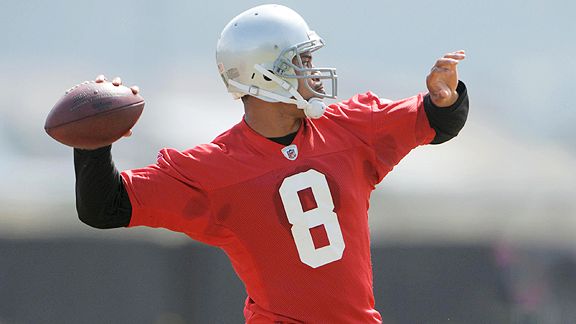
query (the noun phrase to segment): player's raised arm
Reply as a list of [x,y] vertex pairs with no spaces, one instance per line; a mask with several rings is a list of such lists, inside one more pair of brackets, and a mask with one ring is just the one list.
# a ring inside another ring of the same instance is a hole
[[439,144],[445,142],[458,135],[465,123],[467,118],[469,107],[469,101],[465,84],[458,79],[457,65],[466,58],[465,51],[461,50],[448,53],[436,61],[429,74],[426,79],[426,82],[429,93],[424,97],[424,106],[430,126],[435,130],[436,135],[430,144]]

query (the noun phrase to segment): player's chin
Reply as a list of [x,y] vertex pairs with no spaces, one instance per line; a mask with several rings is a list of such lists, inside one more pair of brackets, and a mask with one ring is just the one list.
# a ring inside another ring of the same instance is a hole
[[309,91],[306,96],[303,96],[305,100],[309,101],[310,99],[315,98],[323,99],[324,98],[326,93],[323,87],[319,88],[313,88],[313,91]]

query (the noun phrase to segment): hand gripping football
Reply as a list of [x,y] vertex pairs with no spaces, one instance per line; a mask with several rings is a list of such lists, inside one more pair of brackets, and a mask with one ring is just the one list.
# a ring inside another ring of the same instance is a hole
[[47,116],[44,128],[49,135],[59,142],[72,147],[84,149],[94,149],[111,144],[127,133],[135,124],[139,118],[144,108],[144,99],[139,95],[133,94],[130,88],[122,85],[116,86],[109,82],[100,82],[88,81],[69,89],[66,93],[55,105]]

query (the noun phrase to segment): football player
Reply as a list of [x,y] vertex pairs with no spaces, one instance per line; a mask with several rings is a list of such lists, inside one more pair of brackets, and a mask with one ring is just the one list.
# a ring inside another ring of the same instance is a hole
[[[403,157],[419,145],[442,143],[456,136],[467,120],[468,98],[465,85],[457,79],[457,64],[466,57],[464,51],[448,53],[436,61],[427,79],[428,92],[393,102],[379,98],[375,93],[367,92],[334,104],[326,105],[322,98],[335,98],[337,94],[336,69],[315,67],[314,53],[325,45],[323,39],[312,31],[300,15],[287,7],[276,5],[263,5],[248,10],[233,18],[224,28],[218,41],[216,52],[217,67],[227,89],[236,98],[242,98],[245,112],[243,119],[211,142],[182,151],[162,148],[155,164],[143,168],[118,172],[112,161],[110,146],[94,150],[74,149],[77,208],[80,221],[97,228],[148,226],[181,232],[195,240],[223,249],[246,288],[247,296],[244,312],[247,323],[380,323],[382,319],[374,304],[368,221],[368,207],[371,192]],[[108,82],[99,76],[97,82]]]

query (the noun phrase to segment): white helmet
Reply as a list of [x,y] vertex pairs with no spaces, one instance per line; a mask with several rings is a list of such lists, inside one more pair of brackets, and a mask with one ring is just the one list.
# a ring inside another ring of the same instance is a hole
[[[247,94],[268,102],[280,102],[296,104],[298,108],[303,109],[308,117],[317,118],[321,116],[325,109],[325,105],[320,98],[336,98],[337,92],[337,77],[335,68],[308,68],[303,66],[300,54],[313,52],[324,46],[324,42],[314,31],[310,30],[307,24],[301,16],[291,9],[280,5],[261,5],[248,10],[233,18],[224,28],[217,43],[216,58],[219,71],[228,90],[237,99]],[[304,83],[314,95],[308,102],[297,92],[299,78],[306,79],[330,79],[332,83],[327,94],[313,90],[307,82]]]

